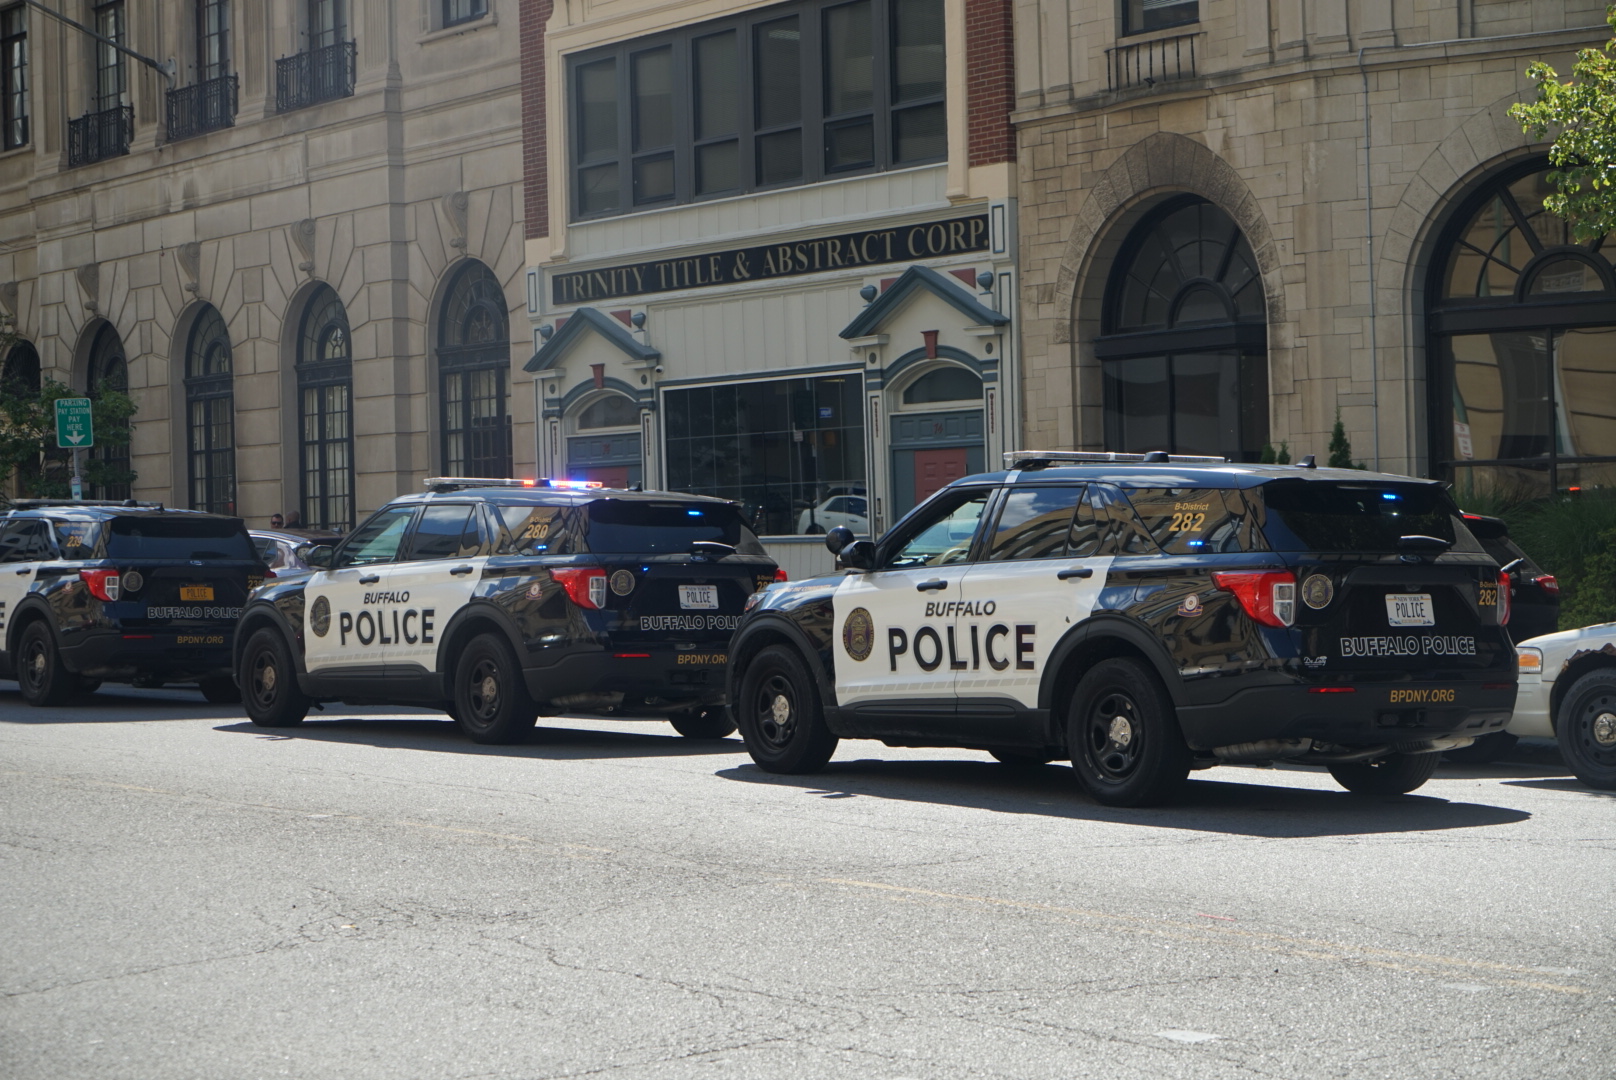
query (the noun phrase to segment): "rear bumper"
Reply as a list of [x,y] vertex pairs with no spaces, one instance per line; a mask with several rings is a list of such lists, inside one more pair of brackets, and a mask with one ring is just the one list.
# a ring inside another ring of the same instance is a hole
[[[579,695],[622,695],[626,707],[638,701],[650,712],[667,707],[722,704],[725,699],[725,678],[728,648],[725,642],[692,646],[631,646],[620,649],[572,653],[544,666],[527,667],[523,673],[530,693],[536,701],[547,702]],[[576,705],[582,711],[588,711],[588,705]]]
[[95,678],[119,681],[148,678],[163,681],[185,681],[208,678],[230,678],[233,674],[232,660],[233,624],[227,626],[145,631],[100,630],[76,636],[62,645],[61,656],[64,666],[72,672]]
[[1556,737],[1551,717],[1550,701],[1554,683],[1534,674],[1522,674],[1519,683],[1519,692],[1512,717],[1507,727],[1509,732],[1518,736],[1551,738]]
[[1320,693],[1305,685],[1256,687],[1244,690],[1215,705],[1181,705],[1176,709],[1189,746],[1198,750],[1268,739],[1305,738],[1347,746],[1366,746],[1413,741],[1451,735],[1483,735],[1503,729],[1509,722],[1517,694],[1513,680],[1500,690],[1478,682],[1405,683],[1366,683],[1354,685],[1351,692]]

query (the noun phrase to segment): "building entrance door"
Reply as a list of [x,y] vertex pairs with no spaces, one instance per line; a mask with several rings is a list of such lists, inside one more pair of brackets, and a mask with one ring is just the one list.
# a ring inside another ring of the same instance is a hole
[[966,475],[968,467],[966,447],[951,447],[949,448],[918,450],[914,451],[914,487],[916,504],[923,501],[943,486]]
[[891,442],[892,516],[896,519],[938,490],[960,477],[984,471],[983,409],[922,413],[894,413],[890,420]]

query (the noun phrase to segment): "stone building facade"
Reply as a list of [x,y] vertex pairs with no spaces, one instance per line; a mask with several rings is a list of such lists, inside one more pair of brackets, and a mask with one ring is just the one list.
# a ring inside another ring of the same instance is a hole
[[5,69],[5,148],[0,153],[0,301],[23,339],[3,362],[14,377],[50,377],[93,394],[102,383],[126,384],[138,407],[129,451],[135,497],[238,513],[259,525],[273,512],[299,510],[306,524],[343,527],[431,473],[533,469],[532,394],[520,369],[531,330],[511,317],[523,303],[523,221],[518,14],[516,0],[153,0],[69,0],[60,10],[139,55],[174,64],[173,78],[31,8],[0,2]]
[[1525,67],[1542,58],[1568,74],[1575,50],[1607,41],[1603,0],[1527,3],[1498,0],[1123,0],[1114,11],[1068,0],[1017,0],[1016,46],[1025,434],[1028,445],[1123,450],[1164,448],[1256,458],[1266,444],[1324,458],[1338,409],[1358,460],[1393,471],[1442,476],[1469,490],[1546,490],[1616,482],[1616,310],[1610,245],[1576,245],[1542,210],[1546,145],[1531,142],[1506,110],[1533,95]]

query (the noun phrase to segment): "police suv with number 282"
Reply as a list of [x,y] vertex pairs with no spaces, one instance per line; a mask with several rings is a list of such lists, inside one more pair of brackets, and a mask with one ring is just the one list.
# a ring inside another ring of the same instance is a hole
[[1237,465],[1213,458],[1071,452],[1012,452],[1005,471],[963,478],[940,490],[875,543],[834,528],[826,538],[845,573],[771,587],[753,600],[730,646],[731,707],[753,759],[768,771],[807,772],[824,766],[841,737],[876,738],[894,746],[960,746],[986,750],[1005,763],[1025,765],[1069,757],[1085,790],[1103,804],[1142,805],[1164,800],[1196,769],[1223,763],[1289,761],[1326,765],[1341,785],[1359,792],[1404,793],[1428,780],[1442,752],[1506,725],[1516,694],[1515,654],[1507,630],[1509,591],[1496,563],[1472,536],[1442,484],[1398,476],[1301,466]]

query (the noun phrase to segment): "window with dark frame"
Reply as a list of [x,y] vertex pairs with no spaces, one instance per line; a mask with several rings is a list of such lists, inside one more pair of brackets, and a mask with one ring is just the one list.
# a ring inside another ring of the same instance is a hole
[[441,26],[446,28],[480,19],[487,14],[487,0],[441,0]]
[[587,218],[944,160],[947,155],[943,0],[814,0],[706,24],[583,54],[570,67],[574,216]]
[[[104,112],[128,103],[127,69],[124,54],[105,42],[97,41],[94,45],[95,53],[94,112]],[[111,0],[96,5],[93,10],[93,21],[96,32],[111,41],[126,45],[127,22],[124,0]]]
[[308,0],[308,48],[312,50],[334,46],[346,40],[346,21],[343,0]]
[[14,149],[29,144],[30,103],[29,99],[28,14],[26,6],[19,5],[0,10],[0,82],[3,86],[3,101],[0,105],[0,122],[3,126],[3,137],[0,142],[4,149]]
[[[128,362],[121,338],[112,324],[103,321],[93,340],[87,366],[86,391],[92,399],[100,398],[105,391],[128,392]],[[130,449],[127,441],[116,442],[102,438],[89,452],[89,457],[110,472],[121,474],[130,467]],[[124,499],[130,497],[130,487],[127,483],[101,484],[92,483],[90,497],[100,499]],[[121,425],[127,429],[126,419]]]
[[297,383],[302,515],[304,527],[346,532],[353,528],[355,518],[352,413],[352,366],[351,335],[345,310],[335,291],[323,285],[306,308],[300,333],[296,370]]
[[230,66],[230,37],[229,0],[196,0],[197,77],[199,81],[207,81],[227,76]]
[[1199,0],[1122,0],[1122,35],[1130,35],[1195,23],[1199,21]]
[[217,310],[209,305],[198,316],[191,331],[186,354],[185,376],[187,463],[190,509],[234,515],[236,506],[233,407],[233,367],[232,352],[226,325]]
[[507,380],[510,366],[508,308],[503,290],[494,274],[482,263],[468,259],[459,270],[445,300],[439,334],[438,379],[441,458],[445,475],[508,477],[513,471],[511,419],[509,414]]

